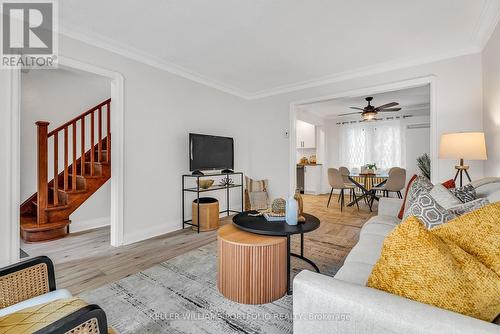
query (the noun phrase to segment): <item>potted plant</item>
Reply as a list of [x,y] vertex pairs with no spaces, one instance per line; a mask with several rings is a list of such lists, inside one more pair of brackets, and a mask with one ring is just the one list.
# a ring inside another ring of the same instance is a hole
[[431,178],[431,161],[429,155],[426,153],[422,154],[424,155],[418,157],[417,160],[417,165],[421,172],[423,176],[424,176],[430,180]]
[[368,175],[369,174],[375,174],[377,167],[375,163],[371,164],[367,164],[366,166]]

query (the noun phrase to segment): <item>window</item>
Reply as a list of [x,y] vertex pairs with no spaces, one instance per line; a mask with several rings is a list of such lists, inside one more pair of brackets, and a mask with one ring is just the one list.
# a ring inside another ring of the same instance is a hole
[[404,144],[403,126],[398,119],[393,121],[387,121],[367,122],[352,124],[339,125],[340,138],[339,145],[341,164],[351,169],[360,167],[367,164],[375,163],[378,169],[388,169],[395,166],[404,168],[403,161],[403,152],[402,148]]

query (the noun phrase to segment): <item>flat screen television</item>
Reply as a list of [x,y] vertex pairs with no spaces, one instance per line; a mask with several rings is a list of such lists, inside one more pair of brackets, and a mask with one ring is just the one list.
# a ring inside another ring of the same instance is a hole
[[233,138],[209,135],[189,133],[189,151],[190,171],[215,170],[230,170],[234,169],[234,143]]

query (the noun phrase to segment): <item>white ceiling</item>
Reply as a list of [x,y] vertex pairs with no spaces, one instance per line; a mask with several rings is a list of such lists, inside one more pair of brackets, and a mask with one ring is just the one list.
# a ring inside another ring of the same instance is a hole
[[[398,102],[402,110],[398,112],[384,113],[378,114],[382,117],[394,116],[411,115],[430,115],[430,85],[396,91],[369,95],[375,98],[371,103],[375,107],[392,102]],[[338,98],[301,105],[297,108],[302,111],[309,112],[326,119],[331,118],[342,120],[360,119],[360,115],[344,116],[337,116],[346,113],[356,112],[356,110],[350,109],[351,106],[362,108],[366,106],[365,95],[358,97],[352,97]]]
[[135,0],[60,0],[60,19],[63,33],[115,51],[231,93],[250,98],[296,89],[355,74],[382,64],[400,66],[418,61],[424,62],[479,51],[484,45],[497,23],[500,6],[498,0],[349,0],[165,0],[139,1]]

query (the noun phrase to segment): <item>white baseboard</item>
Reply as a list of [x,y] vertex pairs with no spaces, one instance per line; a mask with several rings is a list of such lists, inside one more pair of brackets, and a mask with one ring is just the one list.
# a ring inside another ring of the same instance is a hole
[[124,233],[124,245],[130,244],[148,239],[162,235],[168,233],[180,230],[179,221],[174,222],[166,223],[161,225],[137,231],[130,233]]
[[110,217],[108,216],[106,217],[102,217],[88,220],[78,221],[72,221],[69,228],[70,228],[70,233],[72,233],[84,231],[101,227],[108,226],[110,225]]

